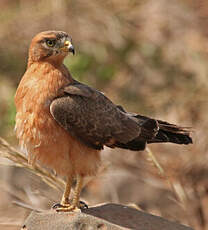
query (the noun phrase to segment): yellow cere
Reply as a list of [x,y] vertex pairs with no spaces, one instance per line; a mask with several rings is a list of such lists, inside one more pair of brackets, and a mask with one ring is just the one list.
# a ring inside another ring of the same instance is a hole
[[71,45],[71,42],[67,40],[68,41],[65,41],[64,45],[68,47]]

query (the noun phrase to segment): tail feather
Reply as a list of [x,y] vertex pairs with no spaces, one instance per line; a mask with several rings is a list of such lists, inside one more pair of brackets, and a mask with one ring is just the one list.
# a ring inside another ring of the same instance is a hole
[[[192,139],[190,136],[190,128],[186,127],[181,127],[164,121],[158,120],[157,119],[158,126],[159,128],[157,134],[151,139],[147,139],[147,143],[154,143],[169,142],[179,144],[190,144],[192,143]],[[137,118],[139,122],[141,122],[145,120],[149,120],[150,118],[144,116],[138,115],[135,116]]]
[[168,142],[178,144],[183,144],[187,145],[192,143],[192,139],[190,135],[191,131],[189,127],[182,127],[163,121],[154,119],[144,116],[138,114],[134,114],[126,112],[121,106],[117,106],[122,112],[126,113],[136,121],[141,128],[141,131],[137,137],[131,141],[127,143],[122,143],[116,142],[114,146],[114,147],[118,147],[131,150],[144,150],[146,146],[146,144],[153,143],[163,143]]

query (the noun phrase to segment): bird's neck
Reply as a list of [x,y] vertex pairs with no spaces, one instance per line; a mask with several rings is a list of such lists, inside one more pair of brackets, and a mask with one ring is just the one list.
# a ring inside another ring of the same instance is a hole
[[56,79],[66,78],[69,83],[75,82],[71,75],[66,66],[62,63],[58,64],[56,61],[56,63],[45,61],[40,61],[38,62],[34,62],[30,63],[28,62],[27,72],[34,73],[32,74],[36,73],[37,74],[36,77],[44,78],[58,78]]
[[38,64],[42,64],[52,66],[58,69],[62,68],[63,64],[64,57],[60,56],[61,57],[56,57],[56,59],[50,58],[44,59],[44,58],[40,60],[41,59],[37,59],[37,60],[33,57],[29,56],[27,65],[27,69],[30,68],[31,65],[38,63]]
[[40,62],[38,63],[34,63],[29,67],[21,80],[16,93],[15,100],[16,105],[20,107],[24,103],[24,99],[28,98],[29,101],[32,100],[35,102],[30,105],[34,107],[35,103],[40,105],[45,103],[45,101],[49,101],[58,96],[61,91],[59,90],[74,81],[67,69],[63,64],[57,68],[52,65],[52,64],[44,62]]

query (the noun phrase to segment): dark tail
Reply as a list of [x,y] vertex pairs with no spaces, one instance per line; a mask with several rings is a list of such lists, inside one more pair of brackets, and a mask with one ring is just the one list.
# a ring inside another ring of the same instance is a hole
[[120,143],[116,143],[116,146],[122,148],[133,150],[144,150],[146,145],[146,143],[163,143],[168,142],[178,144],[183,144],[187,145],[192,143],[192,139],[190,136],[190,128],[181,127],[164,121],[152,119],[144,116],[138,115],[131,115],[136,119],[138,123],[141,127],[141,132],[139,136],[133,140],[125,144]]
[[[192,139],[190,136],[190,128],[182,127],[163,121],[159,120],[156,120],[158,124],[159,129],[156,135],[151,139],[147,140],[147,143],[154,143],[167,142],[179,144],[190,144],[192,143]],[[145,121],[151,120],[153,120],[149,118],[144,116],[138,115],[134,116],[141,122],[144,122],[145,125]]]

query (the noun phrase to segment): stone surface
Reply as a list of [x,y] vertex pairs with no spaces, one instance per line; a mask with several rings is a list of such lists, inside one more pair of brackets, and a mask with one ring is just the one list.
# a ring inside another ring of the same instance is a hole
[[129,229],[142,230],[193,230],[192,228],[173,222],[167,220],[163,218],[146,213],[126,206],[115,204],[106,204],[98,206],[89,208],[81,212],[59,213],[53,210],[42,212],[35,212],[34,210],[26,220],[24,225],[22,229],[25,230],[97,230],[125,230]]

